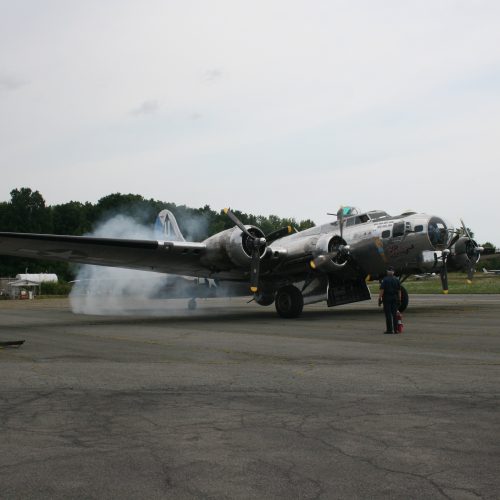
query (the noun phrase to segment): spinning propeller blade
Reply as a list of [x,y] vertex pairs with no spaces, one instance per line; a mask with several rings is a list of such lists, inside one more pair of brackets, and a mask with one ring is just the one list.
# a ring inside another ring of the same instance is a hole
[[464,219],[460,219],[464,233],[472,242],[472,238],[470,233],[463,220]]
[[231,208],[224,208],[224,212],[233,222],[236,226],[240,229],[248,236],[252,238],[254,238],[254,237],[247,229],[243,224],[230,209]]
[[260,257],[260,251],[257,245],[252,252],[251,268],[250,275],[250,290],[254,293],[258,293],[259,281]]
[[450,248],[454,245],[461,235],[457,232],[450,241],[446,249],[442,252],[442,256],[443,266],[441,269],[440,274],[442,289],[444,294],[448,294],[448,280],[447,263],[450,252]]
[[340,236],[343,240],[343,232],[344,218],[343,211],[344,213],[344,208],[342,205],[340,209],[339,222],[340,232]]
[[344,259],[348,257],[350,250],[350,245],[339,245],[336,249],[331,252],[324,253],[311,260],[309,264],[312,269],[317,269],[323,266],[329,260],[334,261],[338,256],[340,259]]

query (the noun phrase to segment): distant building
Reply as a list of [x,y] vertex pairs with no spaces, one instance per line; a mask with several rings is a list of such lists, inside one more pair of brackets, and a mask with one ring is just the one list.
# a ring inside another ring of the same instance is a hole
[[41,288],[41,283],[48,282],[58,282],[58,278],[56,274],[46,273],[41,273],[37,274],[17,274],[14,280],[8,282],[8,293],[10,297],[15,299],[20,298],[34,298],[35,295],[40,294]]

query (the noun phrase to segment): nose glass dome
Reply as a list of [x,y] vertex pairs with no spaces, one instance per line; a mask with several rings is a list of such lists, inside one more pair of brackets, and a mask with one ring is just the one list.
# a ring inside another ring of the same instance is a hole
[[429,220],[428,227],[428,234],[430,242],[434,246],[446,246],[448,239],[448,228],[446,224],[443,219],[437,217],[433,217]]

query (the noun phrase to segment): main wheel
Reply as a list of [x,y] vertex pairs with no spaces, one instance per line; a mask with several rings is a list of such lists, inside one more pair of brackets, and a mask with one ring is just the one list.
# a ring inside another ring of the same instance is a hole
[[256,303],[263,306],[268,306],[272,304],[274,302],[275,298],[274,293],[272,294],[267,294],[259,293],[254,296]]
[[401,303],[398,309],[401,312],[405,311],[408,306],[409,302],[409,295],[405,287],[401,286]]
[[301,315],[303,308],[303,296],[299,289],[292,285],[288,285],[279,289],[276,295],[275,304],[276,309],[279,315],[284,318],[294,318]]
[[192,298],[188,301],[188,310],[195,310],[197,308],[197,304],[196,299]]

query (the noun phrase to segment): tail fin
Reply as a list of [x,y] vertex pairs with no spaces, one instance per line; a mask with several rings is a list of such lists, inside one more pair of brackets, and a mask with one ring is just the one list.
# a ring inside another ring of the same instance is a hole
[[164,208],[158,215],[156,219],[154,227],[155,237],[162,240],[169,241],[186,241],[180,230],[175,217],[172,212]]

